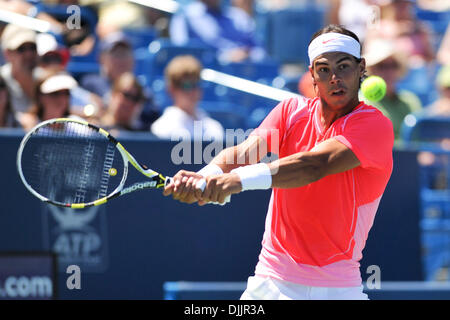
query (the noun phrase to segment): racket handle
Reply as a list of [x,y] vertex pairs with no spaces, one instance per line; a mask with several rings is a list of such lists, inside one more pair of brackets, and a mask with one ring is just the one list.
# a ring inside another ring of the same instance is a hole
[[171,177],[166,177],[164,185],[165,186],[169,185],[172,181],[173,183],[173,178]]
[[[206,181],[207,180],[203,179],[196,184],[196,188],[202,190],[200,191],[204,191],[204,190],[206,186]],[[221,205],[222,206],[231,201],[231,197],[230,195],[226,197],[223,203],[215,202],[209,202],[209,203],[217,205]]]
[[[204,178],[197,183],[196,188],[201,190],[203,192],[206,186],[206,181]],[[230,195],[226,197],[224,203],[214,202],[208,202],[211,204],[220,205],[222,206],[231,201],[231,197]],[[172,177],[166,177],[165,183],[165,187],[166,186],[174,181]]]

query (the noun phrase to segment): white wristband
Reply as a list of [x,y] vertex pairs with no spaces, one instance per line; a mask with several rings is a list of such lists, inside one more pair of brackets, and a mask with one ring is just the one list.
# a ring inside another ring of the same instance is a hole
[[262,190],[271,188],[272,182],[272,177],[269,166],[265,163],[258,163],[258,164],[241,167],[231,170],[231,173],[237,173],[240,178],[242,186],[242,191],[251,190]]
[[200,170],[197,173],[201,175],[206,178],[208,176],[212,175],[216,175],[223,174],[223,173],[222,169],[218,166],[214,164],[208,164],[208,165],[204,167]]

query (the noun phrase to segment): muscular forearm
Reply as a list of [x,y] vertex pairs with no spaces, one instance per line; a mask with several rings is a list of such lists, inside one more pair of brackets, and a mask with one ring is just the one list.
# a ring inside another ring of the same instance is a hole
[[291,188],[300,187],[316,181],[328,175],[339,173],[352,169],[360,165],[360,162],[353,152],[343,144],[334,139],[329,139],[317,145],[310,151],[297,153],[277,160],[269,164],[272,176],[272,187],[279,188]]
[[327,162],[327,156],[322,156],[308,152],[302,152],[286,157],[277,160],[270,163],[269,166],[272,176],[272,188],[294,188],[301,187],[321,179],[325,174],[324,168]]

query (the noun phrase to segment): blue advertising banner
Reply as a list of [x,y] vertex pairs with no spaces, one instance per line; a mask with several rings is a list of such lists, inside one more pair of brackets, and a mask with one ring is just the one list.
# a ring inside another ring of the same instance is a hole
[[26,300],[31,299],[52,299],[56,298],[56,255],[49,253],[0,253],[0,299],[10,300],[11,299],[17,300],[22,299]]

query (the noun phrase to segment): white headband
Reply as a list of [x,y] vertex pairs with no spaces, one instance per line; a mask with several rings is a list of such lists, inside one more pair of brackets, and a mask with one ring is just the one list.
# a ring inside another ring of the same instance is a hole
[[361,48],[359,42],[353,38],[349,36],[343,34],[337,33],[324,33],[313,40],[310,44],[308,48],[308,54],[311,66],[314,60],[314,59],[324,53],[331,52],[342,52],[347,53],[359,59],[361,57],[360,54]]

